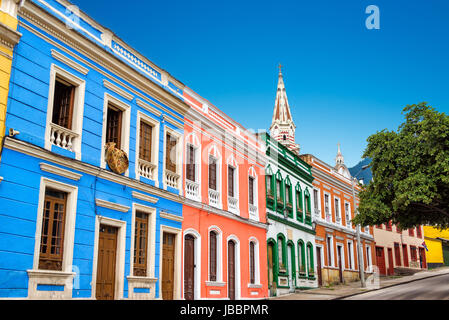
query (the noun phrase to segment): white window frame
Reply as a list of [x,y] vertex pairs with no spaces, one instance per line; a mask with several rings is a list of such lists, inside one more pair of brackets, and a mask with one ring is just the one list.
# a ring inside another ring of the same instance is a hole
[[172,129],[166,125],[164,125],[163,136],[163,174],[162,178],[163,182],[163,189],[167,190],[167,185],[165,180],[166,172],[166,142],[166,136],[168,132],[172,138],[173,137],[177,140],[175,154],[176,152],[176,170],[175,174],[178,176],[177,185],[175,189],[179,190],[180,195],[182,195],[183,191],[181,187],[181,183],[182,179],[181,180],[183,170],[182,165],[183,167],[183,139],[182,134],[177,131]]
[[[347,269],[346,267],[345,256],[345,248],[344,243],[340,242],[336,242],[336,248],[338,253],[338,248],[339,246],[341,251],[341,255],[342,271],[343,271]],[[338,269],[338,264],[336,266]],[[337,256],[338,258],[338,254],[337,252]]]
[[[248,171],[248,179],[247,177],[248,185],[248,210],[249,219],[256,220],[254,221],[259,221],[259,217],[258,194],[258,178],[256,169],[251,165]],[[254,202],[253,207],[254,205],[256,209],[255,212],[255,216],[251,216],[249,213],[250,212],[249,208],[251,204],[249,202],[249,177],[253,178],[254,179],[253,184],[253,198]],[[286,199],[285,194],[284,197]]]
[[[333,212],[335,216],[335,223],[338,225],[342,225],[341,205],[341,200],[339,197],[335,196],[333,196],[333,205],[334,209]],[[338,206],[335,205],[336,199],[338,202]],[[339,218],[339,222],[337,218],[337,217]],[[338,215],[337,215],[337,211],[338,211]]]
[[[232,234],[226,238],[226,258],[227,270],[228,268],[228,242],[231,240],[235,242],[235,279],[235,299],[237,300],[241,299],[241,282],[240,249],[240,241],[236,235]],[[226,293],[227,298],[229,298],[228,293],[229,295],[229,290],[227,290]],[[228,278],[228,274],[227,273],[226,278]],[[227,284],[229,281],[229,279],[227,279]]]
[[[260,248],[258,239],[254,237],[250,237],[248,241],[248,288],[257,288],[261,287],[260,276]],[[250,283],[250,248],[249,250],[251,241],[252,242],[254,243],[254,253],[255,273],[255,283],[253,284]]]
[[[186,167],[184,171],[185,177],[185,183],[187,184],[187,181],[194,183],[198,189],[198,193],[197,197],[190,196],[185,189],[185,197],[201,202],[201,192],[202,188],[201,183],[201,173],[202,169],[201,156],[201,145],[199,140],[197,136],[194,132],[190,132],[185,139],[185,152],[186,166],[187,164],[187,151],[190,145],[194,148],[195,156],[195,181],[190,181],[187,177],[187,171]],[[184,187],[187,189],[187,185]]]
[[[352,219],[351,209],[351,205],[349,201],[344,200],[345,219],[345,224],[347,227],[352,229],[352,224],[350,220]],[[346,205],[348,205],[349,219],[349,220],[347,219],[346,210]]]
[[228,180],[229,171],[229,167],[232,167],[234,170],[234,175],[233,179],[234,185],[233,184],[234,190],[234,199],[237,200],[237,208],[234,210],[230,209],[229,204],[229,197],[228,193],[229,189],[229,181],[227,180],[227,187],[228,189],[226,193],[226,197],[228,200],[228,210],[234,213],[239,214],[240,210],[240,203],[239,198],[240,200],[239,191],[239,170],[238,165],[233,155],[232,155],[228,157],[227,162],[226,171],[227,169],[226,180],[227,178]]
[[349,270],[355,270],[354,250],[354,242],[351,240],[347,240],[347,244],[348,258],[352,260],[349,261],[351,261],[350,265],[348,267]]
[[[333,236],[329,235],[326,235],[326,246],[328,250],[330,250],[331,255],[331,259],[330,264],[328,260],[328,264],[327,266],[331,267],[335,267],[334,246],[334,241]],[[330,248],[328,248],[328,244],[327,239],[330,238]],[[326,252],[326,256],[329,257],[328,252]]]
[[144,113],[140,111],[137,111],[136,135],[136,139],[135,174],[137,180],[140,180],[139,168],[139,164],[140,134],[140,124],[142,120],[144,122],[153,127],[152,128],[152,132],[151,159],[150,163],[155,166],[154,171],[154,176],[155,186],[158,187],[159,185],[158,169],[159,159],[159,141],[160,125],[159,121]]
[[[368,270],[372,270],[372,262],[371,257],[372,259],[371,246],[369,245],[365,245],[365,247],[366,249],[364,250],[366,255],[367,255],[367,266],[365,266],[365,269]],[[402,252],[401,253],[402,255]]]
[[[207,168],[208,172],[207,179],[207,185],[208,195],[209,193],[209,169],[210,157],[213,157],[216,161],[216,184],[217,190],[214,191],[218,192],[218,203],[217,207],[220,209],[224,208],[223,207],[223,202],[222,204],[223,199],[222,190],[222,158],[218,150],[218,148],[214,143],[209,149],[207,159]],[[211,204],[209,198],[209,205],[216,206],[212,204]]]
[[[122,111],[121,137],[121,143],[122,145],[120,149],[126,153],[129,159],[130,124],[130,116],[131,108],[129,104],[127,104],[119,99],[106,92],[104,94],[103,117],[102,128],[101,151],[101,168],[106,169],[106,153],[105,144],[106,138],[107,116],[108,107],[109,103]],[[125,176],[129,176],[129,168],[125,171]]]
[[[29,277],[28,288],[28,297],[41,299],[52,298],[72,299],[72,281],[76,274],[72,270],[75,226],[78,191],[78,187],[43,177],[41,177],[39,193],[39,200],[36,224],[35,243],[33,259],[33,269],[27,271]],[[41,241],[45,195],[46,188],[50,188],[67,193],[66,210],[65,219],[63,247],[62,270],[60,271],[38,269],[39,263]],[[64,291],[58,293],[51,291],[37,291],[37,284],[47,284],[64,285]]]
[[[318,218],[322,218],[321,211],[321,203],[320,198],[321,200],[320,193],[320,189],[315,187],[312,188],[313,199],[314,197],[313,207],[315,219]],[[319,213],[315,212],[315,191],[317,191],[317,201],[316,199],[318,206],[318,212]]]
[[83,117],[85,93],[85,81],[66,70],[52,63],[50,69],[49,91],[48,98],[47,113],[44,148],[51,151],[52,144],[50,140],[51,130],[51,126],[53,114],[54,95],[56,78],[59,77],[70,83],[76,87],[74,95],[72,122],[72,129],[66,129],[78,135],[73,142],[73,148],[76,160],[81,160],[81,147],[82,137]]
[[[329,223],[332,223],[332,215],[333,217],[332,205],[331,200],[332,202],[332,197],[330,193],[324,191],[323,199],[324,203],[324,220]],[[329,210],[330,218],[329,222],[327,219],[326,212],[326,195],[328,196],[329,204],[328,206]]]
[[[208,262],[208,275],[206,285],[210,285],[212,286],[224,284],[223,279],[223,249],[222,251],[223,245],[222,241],[223,237],[223,233],[218,226],[213,225],[208,228],[208,245],[209,251],[207,252],[208,256],[207,258]],[[210,281],[210,233],[214,231],[217,235],[216,261],[217,263],[216,277],[216,281]]]

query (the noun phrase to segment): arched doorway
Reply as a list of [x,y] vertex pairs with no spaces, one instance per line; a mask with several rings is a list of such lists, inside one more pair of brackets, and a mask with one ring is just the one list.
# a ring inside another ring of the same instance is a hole
[[186,234],[184,240],[184,298],[187,300],[194,300],[195,298],[194,294],[195,284],[194,286],[195,280],[195,237],[189,234]]

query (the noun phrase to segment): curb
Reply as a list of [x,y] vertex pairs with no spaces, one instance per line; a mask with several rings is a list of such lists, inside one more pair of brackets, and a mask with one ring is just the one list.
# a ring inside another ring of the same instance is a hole
[[449,273],[445,272],[447,273],[441,273],[434,275],[430,275],[426,277],[423,277],[418,279],[414,279],[397,283],[385,286],[380,288],[368,290],[364,292],[360,292],[348,295],[342,296],[330,300],[341,300],[350,297],[363,294],[388,288],[396,286],[413,282],[426,279],[449,274]]

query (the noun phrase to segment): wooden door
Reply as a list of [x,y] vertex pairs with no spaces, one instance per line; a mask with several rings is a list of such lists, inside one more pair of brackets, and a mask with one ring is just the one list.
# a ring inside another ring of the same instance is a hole
[[377,266],[379,269],[379,273],[382,275],[386,275],[386,269],[385,262],[384,251],[383,247],[376,247],[376,258]]
[[394,275],[394,271],[393,258],[393,253],[391,248],[388,248],[388,265],[389,263],[388,274],[390,275]]
[[268,259],[268,285],[271,293],[271,291],[274,285],[273,284],[274,280],[273,265],[274,265],[273,260],[273,246],[272,244],[268,244],[268,255],[267,253]]
[[419,254],[420,258],[421,268],[427,268],[426,257],[425,253],[425,249],[423,248],[419,248]]
[[194,274],[195,269],[194,256],[195,252],[194,251],[194,244],[195,238],[191,235],[186,235],[184,243],[184,298],[187,300],[194,300],[194,279],[195,281]]
[[443,258],[443,262],[445,266],[449,266],[449,245],[448,245],[444,243],[442,245]]
[[114,294],[115,290],[116,262],[117,240],[118,228],[105,225],[100,225],[98,252],[96,287],[96,299],[101,300],[113,300],[115,296]]
[[318,285],[321,286],[322,286],[322,274],[321,257],[321,248],[319,247],[316,248],[317,258],[317,265],[318,281]]
[[405,267],[409,267],[408,253],[407,249],[407,245],[405,244],[403,244],[402,247],[403,251],[403,255],[404,265]]
[[343,283],[343,277],[342,262],[342,258],[341,251],[342,247],[341,246],[337,246],[338,263],[339,273],[339,277],[340,283]]
[[164,231],[163,236],[163,244],[162,267],[162,296],[163,300],[173,300],[174,286],[174,265],[175,249],[174,245],[175,241],[175,235],[170,233],[165,233]]
[[228,296],[230,300],[235,300],[235,244],[233,241],[229,241],[228,244]]

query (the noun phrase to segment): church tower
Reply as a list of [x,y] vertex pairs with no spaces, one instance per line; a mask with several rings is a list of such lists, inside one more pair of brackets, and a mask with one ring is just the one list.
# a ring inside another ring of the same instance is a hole
[[295,125],[292,118],[288,101],[282,73],[281,69],[281,65],[279,65],[279,70],[277,90],[274,111],[272,119],[272,123],[269,130],[270,131],[270,135],[273,139],[282,144],[291,150],[299,155],[300,150],[299,145],[295,143]]
[[348,168],[347,167],[344,162],[344,158],[341,152],[340,145],[340,143],[338,143],[338,148],[337,155],[335,159],[335,167],[334,167],[337,172],[342,175],[349,179],[351,176],[351,175]]

